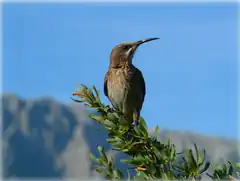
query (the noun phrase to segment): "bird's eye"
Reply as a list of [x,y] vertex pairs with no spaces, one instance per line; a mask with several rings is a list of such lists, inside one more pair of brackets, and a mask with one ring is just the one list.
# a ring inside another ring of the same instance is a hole
[[123,47],[124,50],[128,50],[130,47],[130,45],[126,45]]

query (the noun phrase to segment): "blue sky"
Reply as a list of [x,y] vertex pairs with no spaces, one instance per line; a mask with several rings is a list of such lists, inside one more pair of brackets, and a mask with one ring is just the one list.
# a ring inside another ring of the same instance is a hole
[[134,58],[134,64],[142,71],[146,82],[147,91],[142,114],[150,128],[158,124],[161,128],[194,131],[210,135],[222,136],[236,138],[237,134],[237,5],[232,4],[132,4],[46,4],[5,4],[3,8],[3,88],[4,92],[13,92],[28,99],[43,96],[51,96],[61,101],[70,102],[71,93],[76,90],[78,81],[89,86],[94,84],[100,90],[103,102],[109,103],[103,93],[103,79],[109,63],[109,56],[112,47],[123,41],[134,41],[151,37],[158,37],[162,39],[140,46]]

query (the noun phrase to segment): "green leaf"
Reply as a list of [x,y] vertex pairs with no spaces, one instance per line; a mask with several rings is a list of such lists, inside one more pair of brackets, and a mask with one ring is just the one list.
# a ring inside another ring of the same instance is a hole
[[86,85],[79,83],[77,84],[81,87],[83,87],[83,89],[87,89],[88,87]]
[[166,181],[170,180],[170,179],[167,174],[168,173],[163,173],[163,180]]
[[132,146],[134,146],[145,143],[141,140],[142,141],[134,142],[130,145]]
[[190,166],[194,169],[194,170],[198,168],[196,161],[194,157],[191,148],[188,152],[188,158]]
[[118,148],[120,152],[122,149],[120,148],[124,145],[123,144],[122,142],[113,142],[112,144],[117,150]]
[[88,116],[92,119],[97,121],[101,123],[105,120],[104,119],[102,116],[99,116],[91,114]]
[[88,153],[91,160],[95,162],[96,162],[96,158],[93,154],[89,152],[90,153]]
[[101,159],[100,158],[96,158],[95,162],[96,161],[99,165],[102,165],[103,164]]
[[139,129],[139,133],[140,132],[142,136],[147,137],[148,137],[148,129],[147,129],[145,121],[142,119],[140,122],[139,126],[136,126],[137,129]]
[[147,126],[145,120],[141,117],[139,118],[140,124],[141,125],[143,126],[143,128],[147,129]]
[[150,180],[149,176],[147,175],[148,174],[142,171],[138,171],[136,176],[134,177],[134,181],[135,179],[138,180]]
[[112,143],[116,142],[119,143],[123,141],[121,138],[117,137],[112,137],[114,138],[109,138],[105,139],[108,141],[106,142]]
[[104,152],[104,148],[101,146],[99,146],[97,147],[100,155],[102,159],[102,162],[105,164],[107,164],[108,160],[107,157]]
[[96,101],[99,102],[100,102],[100,99],[99,92],[93,84],[93,87],[92,87],[96,95]]
[[128,165],[131,161],[132,160],[122,159],[119,161],[122,163],[128,163]]
[[122,118],[118,118],[118,120],[121,125],[122,126],[126,126],[124,127],[128,126],[127,127],[129,126],[129,122],[126,120]]
[[105,149],[101,146],[97,146],[99,153],[102,153],[104,150]]
[[176,160],[176,150],[175,149],[171,149],[170,159],[172,160]]
[[93,101],[95,100],[95,96],[93,94],[92,90],[89,88],[87,88],[86,92],[90,100]]
[[196,164],[200,163],[199,162],[199,153],[196,143],[194,143],[194,146],[196,154]]
[[116,128],[116,124],[115,124],[112,122],[106,119],[103,121],[104,126],[106,126],[106,127],[115,129]]
[[229,161],[228,160],[229,166],[230,164],[228,171],[228,175],[232,175],[233,173],[233,167],[231,162]]
[[204,148],[203,153],[203,158],[201,163],[200,161],[201,166],[203,164],[206,158],[206,150]]
[[116,116],[114,113],[107,113],[107,116],[109,120],[114,121],[115,121],[117,117]]
[[123,179],[124,176],[123,175],[119,170],[114,170],[113,172],[114,178],[121,179]]
[[83,105],[87,106],[91,106],[92,100],[89,99],[89,97],[84,97],[84,99],[83,100],[88,103]]
[[240,162],[236,162],[238,163],[235,163],[235,167],[238,169],[240,169]]
[[206,171],[209,167],[210,166],[210,162],[207,162],[204,166],[204,168],[198,172],[200,173],[198,174],[201,174]]
[[131,140],[127,142],[127,143],[123,145],[121,149],[129,148],[129,146],[133,143],[133,139],[131,139]]
[[102,170],[100,168],[96,168],[96,171],[104,178],[109,179],[108,175]]
[[154,136],[155,139],[159,138],[158,137],[159,126],[157,125],[155,129]]
[[85,102],[85,100],[81,100],[75,99],[71,97],[72,100],[76,102],[83,103],[81,102]]
[[147,162],[148,161],[145,156],[139,154],[139,155],[136,156],[132,158],[130,163],[132,164],[139,165],[140,165]]
[[127,172],[127,179],[128,181],[133,180],[133,178],[130,173],[128,169]]
[[[116,147],[113,147],[112,150],[119,151],[121,151],[121,149]],[[113,146],[114,146],[114,145],[113,144]]]

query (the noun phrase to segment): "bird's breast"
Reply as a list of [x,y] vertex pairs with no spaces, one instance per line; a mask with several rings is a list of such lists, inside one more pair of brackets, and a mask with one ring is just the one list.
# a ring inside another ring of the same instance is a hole
[[109,77],[108,84],[108,96],[111,102],[116,109],[123,110],[124,104],[125,104],[128,92],[130,86],[129,81],[129,70],[116,69],[111,71],[111,76]]

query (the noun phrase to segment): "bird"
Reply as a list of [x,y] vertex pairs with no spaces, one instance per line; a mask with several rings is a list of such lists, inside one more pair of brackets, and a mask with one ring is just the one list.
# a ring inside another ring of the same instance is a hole
[[113,48],[110,55],[110,62],[107,73],[105,74],[104,81],[104,93],[105,95],[111,103],[114,109],[122,113],[125,119],[134,126],[139,124],[140,113],[142,108],[145,97],[146,91],[146,87],[144,78],[142,72],[138,68],[133,65],[133,58],[135,53],[139,46],[144,43],[159,39],[160,38],[149,38],[141,40],[134,42],[123,42],[114,47]]

